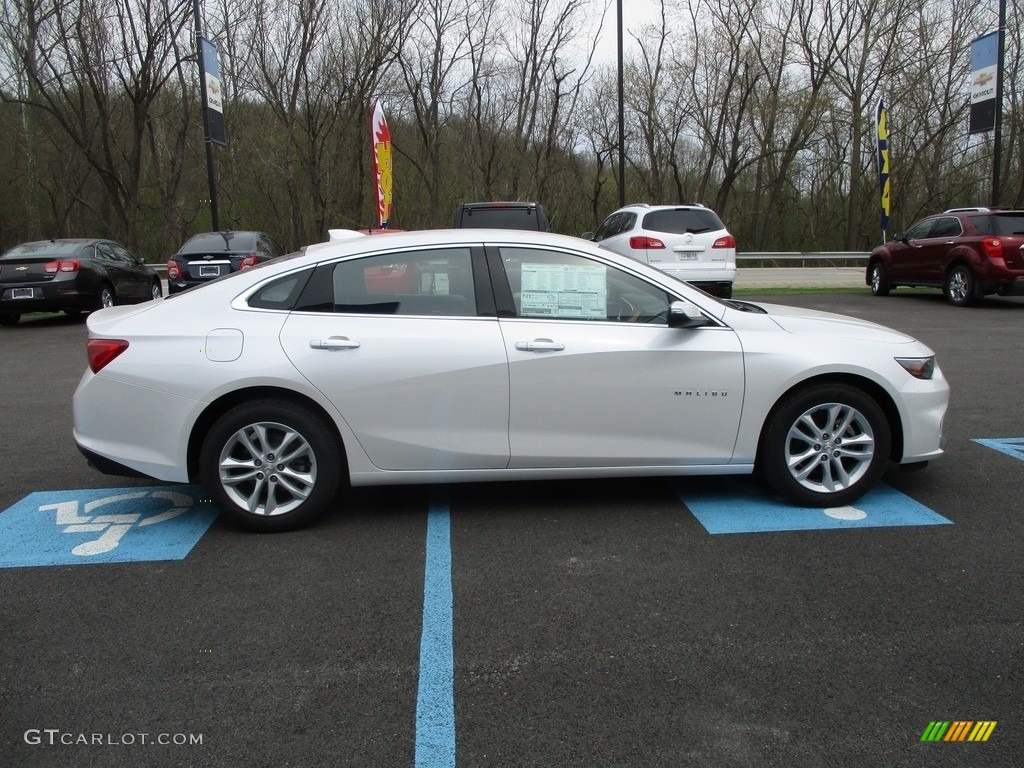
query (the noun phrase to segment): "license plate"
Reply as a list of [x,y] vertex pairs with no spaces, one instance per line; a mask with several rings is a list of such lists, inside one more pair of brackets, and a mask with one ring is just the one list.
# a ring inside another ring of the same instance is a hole
[[678,261],[697,261],[699,256],[695,253],[678,253],[677,256]]
[[216,277],[220,275],[220,266],[200,266],[200,277]]
[[34,298],[34,288],[14,288],[12,291],[11,299],[30,299]]

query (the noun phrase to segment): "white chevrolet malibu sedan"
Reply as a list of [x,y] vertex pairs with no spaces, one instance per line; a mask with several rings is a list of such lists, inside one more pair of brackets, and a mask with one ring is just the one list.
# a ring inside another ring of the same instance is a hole
[[354,485],[634,476],[761,474],[776,492],[794,504],[819,508],[846,505],[873,487],[889,462],[918,465],[940,455],[949,388],[929,348],[904,334],[867,322],[827,313],[714,298],[646,265],[578,239],[542,233],[466,229],[392,234],[324,243],[169,298],[92,313],[88,320],[89,364],[74,396],[74,435],[81,452],[101,471],[184,483],[199,480],[226,516],[251,530],[280,531],[308,523],[331,506],[343,486]]

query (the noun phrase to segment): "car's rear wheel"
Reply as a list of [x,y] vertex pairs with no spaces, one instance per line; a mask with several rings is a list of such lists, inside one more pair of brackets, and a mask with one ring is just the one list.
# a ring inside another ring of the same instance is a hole
[[104,283],[100,288],[95,298],[94,308],[98,310],[115,306],[115,293],[113,287],[108,284]]
[[887,268],[883,262],[879,261],[873,264],[869,274],[871,291],[873,295],[883,297],[888,295],[891,289]]
[[154,281],[151,285],[150,290],[151,299],[155,300],[161,298],[163,294],[162,289],[161,283],[158,281]]
[[964,265],[957,265],[951,269],[947,276],[944,288],[946,299],[955,306],[967,306],[973,303],[975,299],[975,283],[973,275],[968,267]]
[[850,504],[876,484],[884,471],[889,458],[891,432],[883,411],[874,399],[858,388],[845,384],[818,384],[795,392],[781,401],[769,418],[759,450],[758,466],[765,480],[782,496],[801,506],[834,507]]
[[7,327],[17,325],[20,319],[20,313],[3,312],[5,313],[0,313],[0,326]]
[[271,400],[259,400],[237,406],[223,415],[207,434],[200,453],[200,472],[204,488],[225,515],[235,523],[252,530],[270,532],[290,530],[307,524],[323,513],[334,495],[344,468],[343,453],[334,434],[316,414],[301,405]]

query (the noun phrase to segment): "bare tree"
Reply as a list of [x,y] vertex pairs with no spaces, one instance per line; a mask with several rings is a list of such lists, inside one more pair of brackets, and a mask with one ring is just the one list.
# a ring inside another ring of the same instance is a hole
[[104,229],[135,247],[138,240],[137,226],[147,151],[146,132],[154,102],[180,63],[174,41],[187,31],[191,17],[191,3],[181,0],[117,0],[103,4],[89,0],[71,0],[54,6],[39,2],[33,15],[26,5],[24,14],[41,22],[29,39],[14,40],[9,33],[5,42],[22,64],[28,87],[12,91],[2,88],[3,98],[43,112],[53,119],[93,170],[106,193],[100,200],[100,216],[106,219]]

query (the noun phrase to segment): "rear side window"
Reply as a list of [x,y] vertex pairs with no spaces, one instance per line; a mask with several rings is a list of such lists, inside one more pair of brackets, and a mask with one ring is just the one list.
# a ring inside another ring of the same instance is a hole
[[297,299],[313,272],[313,268],[301,272],[283,277],[261,288],[247,301],[250,307],[265,309],[290,310],[294,306]]
[[643,224],[643,230],[675,234],[683,234],[688,233],[697,234],[725,229],[723,224],[717,215],[712,210],[701,208],[679,208],[654,211],[644,215]]
[[295,308],[299,311],[369,314],[472,317],[477,315],[477,309],[469,248],[452,248],[378,255],[318,266]]
[[929,237],[935,238],[944,237],[959,237],[962,233],[962,227],[958,218],[952,217],[942,217],[934,221],[929,233]]

